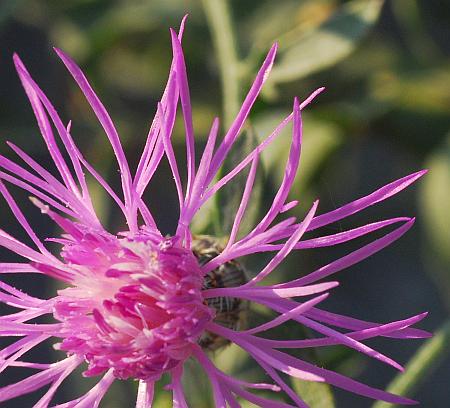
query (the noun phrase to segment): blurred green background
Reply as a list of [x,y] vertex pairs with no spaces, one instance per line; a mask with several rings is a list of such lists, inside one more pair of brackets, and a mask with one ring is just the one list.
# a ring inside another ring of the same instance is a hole
[[[58,46],[73,56],[91,80],[118,127],[132,167],[137,163],[152,117],[166,81],[171,59],[169,27],[178,27],[183,14],[189,13],[184,41],[198,146],[202,148],[213,117],[219,114],[228,124],[272,42],[279,41],[280,49],[272,74],[252,112],[245,141],[248,145],[264,137],[291,110],[294,96],[305,97],[320,85],[328,88],[304,113],[304,144],[301,168],[291,197],[300,199],[299,217],[315,198],[319,196],[321,213],[368,193],[394,179],[425,167],[431,170],[427,176],[402,194],[321,232],[327,234],[375,220],[403,215],[419,217],[415,227],[401,240],[379,254],[339,275],[340,284],[324,308],[368,320],[388,322],[427,310],[431,313],[420,326],[434,332],[448,320],[450,307],[450,3],[436,0],[357,0],[351,1],[325,0],[235,1],[215,0],[122,0],[4,0],[0,1],[0,152],[11,157],[4,141],[12,140],[44,164],[49,160],[24,93],[12,65],[12,53],[17,51],[65,120],[73,120],[72,134],[86,156],[117,188],[117,172],[106,139],[85,100],[50,47]],[[408,388],[408,395],[417,398],[424,407],[442,407],[450,405],[449,334],[426,362],[433,366],[419,375],[420,382]],[[389,368],[344,349],[338,347],[303,357],[383,389],[397,375]],[[173,233],[177,203],[175,188],[167,185],[168,169],[163,164],[146,197],[163,233]],[[364,239],[341,247],[297,253],[280,268],[278,278],[300,271],[307,272],[368,242]],[[369,407],[373,402],[336,390],[295,383],[295,387],[314,408]],[[279,143],[265,157],[259,194],[260,202],[253,214],[266,207],[283,175],[280,161],[287,157],[288,144]],[[232,347],[215,356],[219,365],[244,378],[264,379],[245,355]],[[370,344],[405,364],[425,341],[374,340]],[[133,407],[135,383],[117,383],[102,403],[105,408]],[[192,369],[186,377],[193,408],[213,407],[208,393],[202,392],[207,382]],[[100,216],[115,232],[125,227],[101,190],[95,185],[91,187]],[[56,233],[46,219],[39,218],[23,193],[12,189],[24,203],[24,208],[42,237]],[[77,397],[93,382],[74,376],[62,390],[59,398]],[[18,237],[23,235],[7,210],[2,215],[2,228]],[[6,407],[29,407],[36,398],[25,397],[6,403]],[[155,408],[172,406],[169,393],[157,393]],[[287,326],[277,335],[292,338],[303,335],[301,328]],[[16,285],[42,294],[42,283],[26,283],[11,278]],[[181,121],[175,128],[174,141],[181,150],[185,141]],[[211,228],[203,217],[195,226],[199,232]],[[1,380],[3,385],[24,374],[16,372]],[[235,203],[230,198],[222,206],[232,214]],[[253,259],[249,268],[261,266],[265,259]],[[45,281],[47,295],[56,289]],[[265,312],[257,309],[251,312],[258,318]],[[4,253],[3,259],[14,259],[11,254]],[[49,350],[38,353],[41,360]]]

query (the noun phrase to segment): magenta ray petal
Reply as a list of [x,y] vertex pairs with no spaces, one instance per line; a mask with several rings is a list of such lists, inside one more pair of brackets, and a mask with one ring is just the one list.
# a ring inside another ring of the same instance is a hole
[[78,158],[83,165],[87,170],[113,199],[119,207],[124,215],[126,215],[126,209],[124,204],[110,186],[103,178],[86,160],[79,150],[77,148],[76,153]]
[[[382,362],[392,366],[402,372],[404,368],[392,359],[356,340],[311,319],[305,316],[295,314],[290,318],[319,333],[323,334],[336,340],[340,344],[345,345]],[[291,310],[297,306],[297,303],[293,301],[285,299],[279,299],[275,300],[256,296],[251,300],[269,307],[275,311],[281,313],[285,313]]]
[[208,327],[215,332],[225,336],[233,341],[252,355],[262,360],[276,369],[292,376],[308,381],[327,382],[340,388],[374,399],[382,400],[388,402],[407,405],[416,404],[415,401],[373,388],[341,375],[313,365],[282,352],[276,350],[263,347],[248,340],[245,336],[212,323]]
[[[267,247],[260,242],[264,242],[279,231],[288,227],[296,221],[295,217],[291,217],[282,221],[273,227],[262,233],[261,233],[242,244],[240,240],[227,248],[220,254],[207,263],[202,268],[206,273],[229,261],[243,256],[249,254],[259,252],[259,248],[265,248]],[[301,224],[296,225],[296,229],[301,228]],[[284,242],[279,249],[280,250],[285,246]]]
[[81,362],[79,357],[73,356],[65,359],[57,363],[52,364],[50,368],[42,371],[16,383],[0,388],[0,403],[9,400],[18,396],[26,394],[38,389],[54,381],[68,369],[73,367],[74,368]]
[[237,236],[241,222],[249,201],[253,187],[255,179],[259,158],[259,156],[255,156],[252,162],[244,190],[237,213],[235,219],[233,223],[232,228],[225,251],[233,244]]
[[[142,196],[143,192],[150,181],[162,158],[164,151],[164,144],[160,137],[161,131],[161,113],[157,111],[150,128],[144,149],[140,159],[138,165],[134,179],[133,184],[138,196]],[[164,109],[163,112],[166,110],[168,103],[175,103],[175,107],[178,102],[179,92],[175,93],[175,97],[170,93],[176,74],[176,65],[175,58],[173,58],[167,83],[160,102]],[[181,23],[178,35],[178,40],[181,44],[185,23],[187,16],[185,16]],[[171,131],[173,125],[169,126]],[[148,217],[152,219],[153,217]]]
[[9,364],[10,367],[16,367],[29,368],[34,369],[43,370],[47,369],[51,367],[51,364],[41,363],[36,363],[21,361],[14,361]]
[[[0,322],[12,322],[10,321],[21,323],[27,322],[32,319],[39,317],[43,315],[51,313],[51,308],[47,309],[35,309],[23,310],[20,312],[12,313],[8,315],[0,317]],[[7,336],[9,331],[4,332],[0,330],[0,336]],[[12,336],[18,335],[12,330],[13,333]]]
[[412,219],[392,232],[359,249],[354,251],[347,255],[301,278],[282,284],[275,286],[278,287],[289,287],[308,284],[315,282],[351,266],[365,259],[389,245],[400,237],[411,228],[415,220],[416,219]]
[[205,354],[200,348],[196,347],[194,351],[195,356],[207,373],[213,387],[214,396],[216,407],[226,407],[225,399],[233,406],[240,406],[238,405],[233,405],[236,401],[231,392],[242,397],[262,407],[284,408],[293,407],[290,405],[278,402],[259,397],[243,389],[242,387],[259,388],[264,389],[271,389],[278,392],[280,389],[272,385],[264,384],[249,384],[245,382],[239,381],[228,376],[216,368]]
[[227,296],[248,299],[264,298],[273,299],[288,298],[300,296],[307,296],[323,292],[336,287],[340,284],[337,282],[326,282],[324,283],[314,285],[289,288],[283,288],[279,289],[272,286],[266,286],[253,288],[249,288],[244,285],[240,287],[209,289],[204,290],[204,299]]
[[247,239],[261,231],[264,231],[271,223],[280,212],[282,212],[284,205],[296,176],[300,160],[302,137],[302,125],[299,102],[297,98],[294,99],[293,114],[293,119],[292,142],[289,154],[288,162],[285,168],[285,171],[282,182],[269,210],[262,220],[248,236]]
[[330,384],[338,387],[369,398],[386,401],[391,403],[409,405],[416,404],[417,402],[407,398],[401,397],[370,387],[351,379],[345,377],[341,375],[300,360],[275,350],[271,350],[271,354],[281,363],[279,367],[283,367],[284,364],[314,373],[322,377],[324,381],[328,382]]
[[5,359],[30,343],[34,342],[37,339],[42,337],[42,341],[51,336],[47,335],[42,335],[38,333],[36,334],[32,334],[24,337],[11,344],[0,351],[0,357],[1,359]]
[[180,215],[179,225],[188,225],[197,211],[200,207],[200,197],[202,197],[207,186],[205,184],[214,149],[219,128],[219,118],[214,118],[207,141],[206,145],[203,152],[194,182],[193,181],[192,193],[183,207],[183,214]]
[[296,403],[299,408],[308,408],[308,406],[295,392],[292,388],[287,385],[276,371],[269,365],[264,363],[264,361],[253,356],[256,362],[266,371],[272,379],[274,379],[292,400]]
[[[371,223],[345,231],[329,235],[321,236],[320,237],[303,240],[296,244],[295,249],[306,249],[332,246],[347,242],[384,228],[390,225],[402,222],[406,222],[411,220],[411,218],[405,217],[396,217],[393,218]],[[290,236],[295,226],[287,228],[279,234],[272,236],[268,242],[277,241]],[[265,251],[279,250],[282,246],[282,244],[266,244],[262,250]]]
[[[213,185],[209,189],[202,198],[201,204],[203,204],[210,199],[212,195],[213,195],[226,184],[230,181],[246,167],[255,157],[261,153],[279,136],[281,132],[293,118],[294,113],[291,113],[273,130],[271,134],[267,137],[233,169]],[[317,95],[321,93],[324,88],[319,88],[306,98],[305,101],[300,104],[300,110],[309,104]],[[212,181],[208,178],[206,182],[207,186]]]
[[[379,326],[379,324],[371,322],[367,322],[357,319],[333,313],[316,308],[312,308],[306,315],[311,318],[318,321],[333,325],[333,326],[353,330],[360,330],[373,328]],[[405,328],[407,329],[402,329],[384,336],[389,337],[402,339],[411,338],[426,338],[430,337],[430,333],[421,329],[413,328]]]
[[[13,287],[12,286],[0,281],[0,288],[14,296],[17,300],[19,300],[24,304],[25,304],[29,307],[33,308],[34,307],[40,307],[46,300],[31,296]],[[0,269],[2,265],[0,265]]]
[[[348,333],[345,335],[356,340],[363,340],[375,337],[382,336],[410,327],[412,325],[417,323],[426,317],[427,313],[421,313],[421,314],[402,320],[385,324],[370,328]],[[313,339],[291,340],[273,340],[258,338],[258,341],[272,348],[302,348],[326,346],[338,344],[338,343],[335,339],[328,337],[322,337],[324,338]]]
[[[146,172],[145,170],[151,168],[155,169],[162,158],[163,152],[161,143],[158,147],[158,153],[152,154],[155,147],[160,129],[160,115],[156,113],[149,130],[144,148],[139,161],[133,183],[138,194],[141,196],[152,176],[154,171]],[[173,59],[169,73],[169,77],[160,102],[165,107],[167,103],[169,85],[173,80],[175,73],[175,62]],[[185,22],[187,18],[187,14],[182,20],[179,31],[178,36],[179,41],[181,42],[184,31]],[[147,177],[144,177],[144,172]]]
[[30,260],[30,261],[47,263],[57,265],[59,265],[59,261],[49,258],[45,255],[38,252],[30,248],[26,245],[16,239],[2,230],[0,230],[0,246],[2,246]]
[[207,184],[209,184],[216,174],[219,168],[222,164],[228,152],[233,144],[249,114],[250,110],[262,88],[272,68],[278,46],[275,43],[271,48],[256,77],[252,86],[245,99],[239,112],[216,152],[212,160],[211,165],[207,180]]
[[205,354],[199,347],[194,347],[193,354],[205,370],[207,374],[212,386],[215,405],[216,408],[227,408],[226,403],[219,380],[216,375],[216,370],[217,370],[210,360]]
[[[6,322],[5,325],[10,322],[19,323],[26,323],[35,318],[48,314],[52,312],[52,305],[50,304],[42,307],[25,309],[19,312],[9,314],[1,317],[0,320],[2,322]],[[36,331],[39,333],[39,330]]]
[[139,383],[136,402],[135,408],[146,408],[151,407],[153,401],[154,389],[154,383],[152,382],[141,381]]
[[280,213],[284,213],[292,209],[299,204],[299,202],[298,200],[294,200],[292,201],[287,203],[283,205],[281,209],[280,208]]
[[[46,124],[43,135],[46,140],[49,147],[55,151],[55,156],[58,160],[55,162],[67,186],[74,196],[75,201],[78,201],[86,213],[87,217],[94,225],[98,225],[99,223],[92,205],[85,178],[77,153],[77,149],[73,140],[70,135],[71,121],[66,128],[55,109],[49,100],[32,78],[17,56],[17,68],[25,88],[29,94],[36,95],[40,103],[36,103],[34,108],[37,115],[45,120]],[[42,106],[44,106],[56,128],[70,158],[82,191],[81,196],[71,173],[59,151],[53,135],[45,112]],[[48,176],[49,174],[40,166],[34,163],[30,163],[37,169]],[[32,160],[27,161],[32,162]]]
[[[0,173],[2,178],[40,197],[45,197],[44,200],[50,203],[61,211],[77,218],[82,218],[84,215],[82,205],[77,197],[67,189],[54,177],[23,151],[12,143],[7,141],[8,146],[27,164],[42,178],[37,177],[31,173],[10,160],[0,155],[0,166],[4,169],[25,180],[21,182],[18,178],[3,172]],[[72,211],[58,203],[45,194],[33,187],[33,185],[38,188],[43,190],[67,206],[76,210],[78,214]],[[85,222],[90,223],[89,217]]]
[[184,393],[183,388],[181,381],[182,374],[183,372],[182,367],[179,365],[172,370],[172,380],[171,387],[173,391],[173,407],[188,408]]
[[241,408],[241,406],[237,401],[235,397],[231,392],[231,391],[224,387],[221,388],[223,388],[222,391],[225,397],[227,403],[229,404],[230,408]]
[[[72,205],[76,206],[78,204],[79,200],[73,193],[60,183],[58,179],[55,177],[38,163],[18,146],[11,142],[7,142],[8,145],[14,152],[19,157],[37,174],[47,183],[48,187],[52,189],[62,197],[70,197],[73,201]],[[35,182],[35,179],[34,175],[32,180],[28,180],[29,176],[28,173],[24,173],[26,180],[31,182],[37,186],[41,187],[42,185]],[[5,158],[5,162],[10,166],[5,168],[11,171],[12,162]],[[17,165],[16,170],[21,168]]]
[[75,400],[53,406],[52,408],[97,408],[106,393],[113,382],[115,378],[113,375],[112,370],[109,370],[103,377],[92,389],[83,396]]
[[[24,337],[22,340],[27,340],[17,344],[21,341],[13,342],[14,348],[10,348],[5,356],[11,354],[0,363],[0,373],[2,372],[10,366],[13,366],[16,361],[23,355],[30,350],[50,337],[50,335],[41,335],[38,333]],[[18,350],[13,353],[12,350]]]
[[265,353],[257,344],[251,345],[246,339],[245,335],[233,332],[220,326],[211,323],[208,328],[215,333],[220,334],[226,338],[228,338],[238,345],[246,350],[249,354],[258,356],[266,361],[266,363],[279,370],[291,376],[307,381],[324,382],[322,376],[317,375],[308,370],[303,370],[292,366],[284,364],[271,356],[271,354]]
[[329,294],[327,293],[316,297],[307,302],[303,303],[287,312],[282,314],[269,322],[265,323],[253,328],[243,331],[243,333],[253,335],[262,331],[266,331],[272,328],[282,324],[290,319],[294,316],[298,314],[299,315],[303,313],[309,309],[327,298]]
[[10,295],[0,292],[0,301],[11,306],[24,309],[28,309],[30,307],[29,303]]
[[261,389],[270,390],[275,392],[279,392],[281,389],[280,387],[272,384],[262,383],[251,383],[234,378],[229,376],[222,372],[223,371],[217,370],[219,371],[216,371],[217,376],[223,378],[225,381],[233,383],[237,385],[238,386],[253,389]]
[[234,393],[251,402],[262,408],[296,408],[295,406],[285,403],[272,400],[258,396],[236,386],[230,383],[229,387]]
[[398,193],[413,183],[422,176],[427,173],[427,170],[422,170],[397,180],[384,186],[372,193],[366,196],[327,213],[315,217],[310,226],[309,230],[313,230],[325,225],[327,225],[347,217],[368,207],[386,199]]
[[187,177],[186,200],[188,200],[191,193],[192,183],[195,176],[195,161],[194,138],[194,132],[192,120],[192,113],[186,67],[181,43],[173,29],[170,30],[171,35],[177,79],[185,127],[186,135],[187,163]]
[[175,111],[176,107],[169,108],[167,115],[168,118],[166,123],[166,116],[163,112],[163,108],[160,102],[158,105],[158,109],[161,113],[162,117],[161,122],[162,136],[164,147],[175,182],[176,187],[179,201],[180,213],[181,213],[183,206],[183,191],[181,183],[181,180],[175,155],[171,142],[170,135],[169,131],[167,127],[167,122],[171,121],[171,117],[175,118]]
[[292,250],[297,242],[299,241],[307,229],[317,209],[318,201],[315,201],[305,218],[300,224],[295,232],[287,241],[283,247],[272,259],[266,266],[263,270],[248,282],[244,287],[248,286],[252,286],[256,283],[262,280],[270,274],[284,259]]
[[92,212],[95,214],[86,180],[79,157],[79,151],[71,135],[72,120],[69,120],[66,126],[64,132],[64,125],[51,104],[51,113],[54,117],[53,121],[58,131],[66,146],[66,149],[69,155],[74,168],[77,179],[82,191],[82,198],[87,204]]
[[341,343],[360,352],[365,354],[382,362],[390,365],[400,371],[404,370],[402,366],[394,360],[371,348],[356,340],[327,327],[308,318],[303,316],[296,316],[295,320],[299,321],[304,325],[320,333],[336,339]]
[[49,151],[61,176],[63,179],[65,184],[75,195],[79,195],[78,189],[69,169],[57,145],[49,122],[44,110],[37,91],[37,86],[35,86],[24,65],[16,53],[13,57],[15,65],[23,86],[30,101],[40,129]]
[[[39,307],[42,301],[38,302],[37,299],[19,297],[14,294],[7,294],[0,292],[0,301],[11,306],[18,308],[25,309],[29,309]],[[6,291],[11,293],[8,287],[9,286],[0,281],[0,287]]]
[[0,179],[4,180],[23,189],[24,190],[29,192],[43,201],[49,204],[54,208],[66,214],[75,218],[78,218],[76,213],[58,202],[54,200],[46,194],[45,194],[33,187],[27,183],[19,179],[1,171],[0,172]]
[[28,324],[19,322],[15,322],[9,321],[10,322],[3,321],[1,325],[0,332],[0,336],[6,335],[9,336],[21,336],[29,334],[38,333],[44,333],[48,334],[55,335],[59,334],[59,330],[61,329],[61,325],[57,323],[51,324]]
[[[209,268],[215,267],[232,259],[255,253],[264,252],[278,251],[283,248],[284,244],[278,244],[266,243],[282,239],[291,236],[298,224],[293,225],[295,226],[277,228],[280,232],[269,230],[265,233],[259,234],[251,240],[239,245],[235,245],[233,249],[229,248],[211,261],[212,265],[207,264]],[[303,249],[317,248],[338,245],[355,239],[396,223],[411,221],[411,218],[405,217],[398,217],[377,222],[334,234],[300,241],[294,246],[294,250]]]
[[[75,217],[83,219],[85,212],[80,204],[79,200],[68,190],[52,176],[41,171],[36,162],[29,160],[27,155],[11,144],[10,146],[21,158],[44,178],[44,181],[8,159],[0,155],[0,166],[4,169],[25,180],[21,182],[21,181],[15,177],[3,172],[0,173],[2,178],[27,190],[39,196],[43,194],[31,186],[32,185],[50,194],[56,199],[68,206],[77,211]],[[70,213],[66,210],[60,210],[66,212],[71,215],[76,213]]]
[[49,389],[44,395],[32,408],[47,408],[62,382],[76,369],[80,362],[75,360],[75,363],[64,370],[53,382]]
[[57,260],[45,247],[42,242],[37,236],[17,204],[3,183],[0,178],[0,192],[4,197],[16,218],[22,226],[42,254],[52,259]]
[[[278,125],[270,135],[266,138],[249,154],[233,169],[210,187],[207,191],[202,198],[201,203],[203,204],[207,201],[219,190],[226,184],[239,174],[242,170],[250,164],[256,155],[258,155],[263,151],[279,136],[281,132],[293,118],[293,114],[290,114]],[[212,180],[209,180],[206,176],[205,186],[209,185]]]
[[79,86],[89,103],[102,126],[111,144],[117,160],[121,174],[122,185],[127,209],[127,218],[128,224],[131,229],[136,229],[136,218],[134,213],[135,199],[132,183],[130,170],[116,129],[107,111],[95,93],[84,74],[71,58],[59,49],[55,48],[55,51],[61,59]]
[[[323,247],[335,245],[346,242],[365,235],[396,223],[410,221],[411,217],[397,217],[393,218],[371,223],[345,231],[334,234],[319,237],[301,241],[295,247],[295,249],[305,249]],[[289,227],[279,230],[276,234],[272,234],[269,238],[265,238],[265,242],[268,242],[259,250],[266,251],[279,250],[282,246],[282,244],[271,244],[271,242],[280,240],[289,237],[295,230],[296,224]],[[246,247],[248,244],[246,241]]]

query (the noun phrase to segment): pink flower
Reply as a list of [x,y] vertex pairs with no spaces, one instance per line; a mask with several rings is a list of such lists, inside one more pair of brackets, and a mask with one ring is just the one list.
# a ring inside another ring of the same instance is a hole
[[[16,145],[8,144],[24,163],[20,165],[0,155],[0,190],[17,219],[35,245],[34,249],[0,230],[0,244],[25,259],[24,263],[0,263],[0,273],[42,273],[64,282],[67,286],[50,299],[42,299],[28,295],[5,283],[0,283],[0,300],[19,311],[1,317],[0,335],[18,338],[0,352],[0,372],[15,366],[38,371],[25,379],[0,389],[0,401],[5,401],[50,385],[35,407],[48,407],[61,383],[80,365],[85,365],[84,376],[100,376],[99,382],[86,394],[56,407],[97,407],[113,381],[131,378],[139,381],[136,408],[151,407],[155,382],[165,373],[170,373],[174,407],[187,407],[181,380],[184,361],[195,358],[206,372],[211,383],[216,407],[238,407],[237,396],[263,407],[306,407],[304,403],[281,377],[280,372],[305,381],[325,382],[360,395],[399,404],[414,404],[411,400],[376,389],[291,356],[284,349],[345,345],[401,370],[399,363],[361,343],[366,339],[381,336],[402,339],[427,337],[429,333],[409,327],[423,319],[425,313],[400,321],[383,324],[362,321],[323,310],[319,306],[338,283],[324,279],[374,254],[400,237],[413,225],[414,219],[402,217],[379,221],[346,231],[317,238],[302,239],[305,233],[352,215],[401,191],[423,175],[423,170],[393,182],[364,197],[327,213],[317,215],[318,201],[314,202],[303,221],[291,216],[279,221],[278,216],[298,204],[286,201],[299,164],[302,136],[301,112],[323,89],[318,89],[301,103],[295,98],[292,111],[270,135],[232,170],[216,179],[218,171],[236,140],[274,63],[276,44],[271,48],[235,119],[220,143],[216,143],[220,122],[215,119],[198,166],[195,157],[193,124],[185,63],[181,45],[184,21],[178,35],[172,30],[173,60],[168,81],[149,132],[136,172],[131,172],[117,132],[109,115],[77,65],[63,51],[55,50],[86,97],[111,143],[121,175],[122,194],[117,194],[85,159],[72,139],[70,123],[64,123],[48,99],[31,77],[18,56],[13,56],[17,71],[30,101],[41,132],[60,177],[55,177]],[[292,142],[283,180],[269,210],[250,233],[238,239],[239,228],[249,202],[260,156],[279,135],[281,130],[292,123]],[[397,225],[396,229],[339,259],[295,280],[275,285],[260,285],[293,250],[331,246],[352,240],[391,225]],[[221,247],[213,237],[194,237],[188,227],[199,209],[238,174],[248,168],[248,177],[227,243]],[[167,237],[160,232],[142,196],[164,155],[168,159],[178,194],[180,212],[175,236]],[[209,357],[209,352],[231,342],[245,349],[267,374],[273,384],[249,383],[232,377],[216,368]],[[61,245],[60,257],[51,253],[37,236],[6,187],[4,181],[30,192],[34,204],[65,232],[59,239],[49,239]],[[100,183],[122,211],[129,229],[115,235],[104,230],[94,210],[84,172],[88,173]],[[170,138],[180,100],[186,134],[187,174],[184,187]],[[320,337],[291,341],[267,339],[260,334],[289,320],[294,320],[318,333]],[[241,310],[247,302],[254,302],[274,310],[279,316],[261,325],[244,330],[239,327]],[[48,364],[34,363],[22,359],[25,352],[52,338],[56,348],[66,353],[66,359]],[[241,264],[241,257],[261,252],[275,253],[267,265],[248,280]],[[294,405],[267,399],[253,393],[252,388],[286,393]],[[53,324],[34,323],[33,319],[46,315],[53,317]],[[55,128],[65,150],[64,155],[54,137]]]

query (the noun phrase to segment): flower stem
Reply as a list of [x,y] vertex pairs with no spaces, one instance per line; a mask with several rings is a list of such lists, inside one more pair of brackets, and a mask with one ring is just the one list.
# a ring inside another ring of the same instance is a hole
[[228,0],[202,0],[207,20],[211,33],[218,60],[220,71],[222,90],[222,95],[224,120],[224,124],[227,128],[232,122],[239,109],[240,102],[239,65],[236,48],[236,42],[234,34]]
[[[226,129],[230,126],[239,110],[240,104],[240,86],[239,63],[236,48],[236,43],[228,0],[202,0],[203,6],[212,38],[219,66],[221,81],[222,95],[223,125]],[[214,199],[213,212],[211,216],[213,230],[216,235],[221,236],[226,232],[223,229],[223,220],[219,209],[220,205],[220,198],[221,194],[216,194]],[[222,171],[220,168],[217,177],[219,178]]]
[[[450,354],[450,319],[434,334],[433,338],[429,339],[418,351],[412,358],[407,365],[404,373],[398,375],[388,386],[387,391],[400,395],[410,394],[415,391],[423,380],[427,378],[434,369],[440,364],[445,361]],[[393,405],[385,402],[377,402],[371,408],[384,408],[393,407]]]

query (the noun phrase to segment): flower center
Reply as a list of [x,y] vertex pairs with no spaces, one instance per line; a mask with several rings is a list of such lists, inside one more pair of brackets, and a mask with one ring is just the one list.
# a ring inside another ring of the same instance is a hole
[[133,378],[148,380],[156,380],[165,372],[190,356],[192,345],[198,343],[205,326],[214,317],[214,311],[204,301],[201,293],[204,281],[199,263],[192,252],[177,246],[173,238],[164,239],[145,236],[131,239],[91,234],[85,234],[81,240],[67,240],[61,254],[70,266],[76,271],[73,286],[60,291],[54,310],[54,317],[63,323],[60,335],[63,339],[58,348],[72,354],[82,355],[89,364],[86,376],[97,375],[113,367],[115,376],[122,379]]

